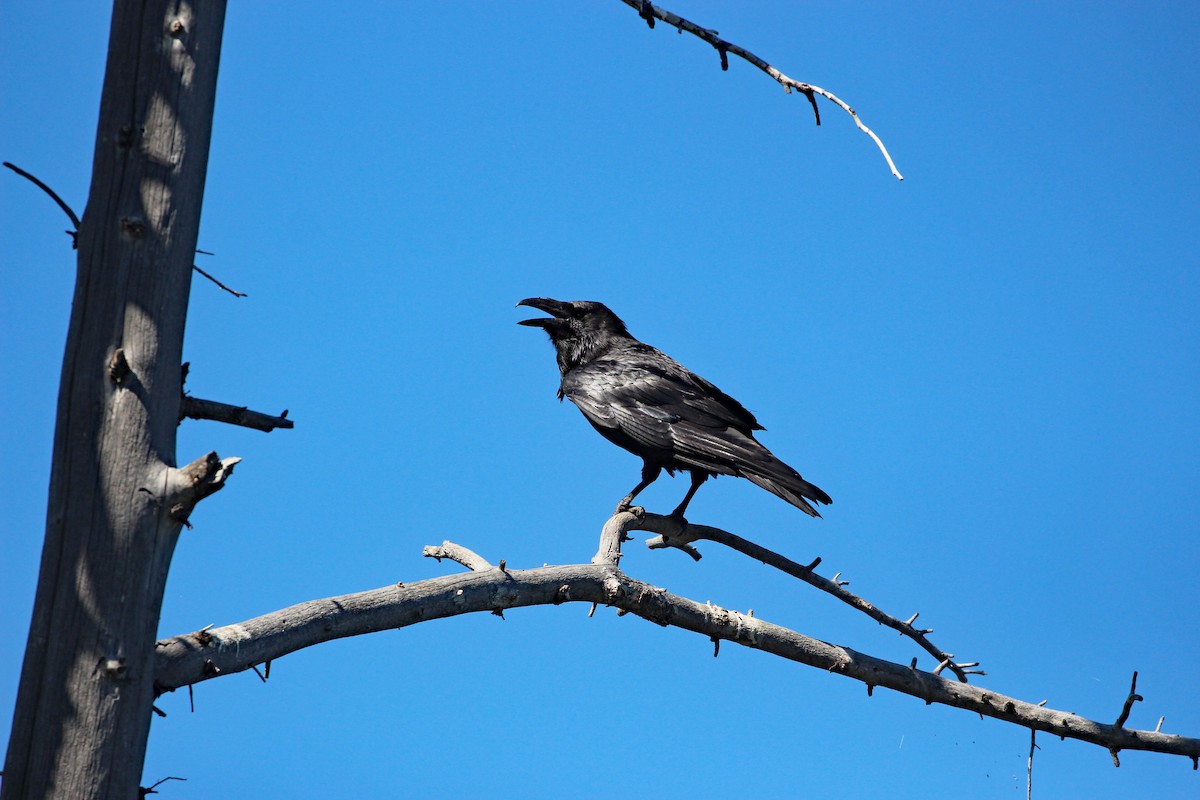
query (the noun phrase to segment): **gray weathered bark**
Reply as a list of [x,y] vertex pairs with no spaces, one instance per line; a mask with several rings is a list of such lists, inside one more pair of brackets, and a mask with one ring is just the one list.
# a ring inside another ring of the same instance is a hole
[[114,7],[89,196],[79,231],[77,278],[59,394],[45,541],[34,609],[4,773],[2,797],[136,798],[152,714],[154,642],[167,571],[182,523],[197,500],[220,487],[232,464],[211,454],[177,471],[174,439],[179,418],[181,350],[209,149],[225,4],[222,0],[116,0]]
[[715,657],[723,640],[865,682],[869,693],[877,686],[1030,728],[1103,746],[1119,767],[1119,750],[1128,749],[1183,755],[1200,764],[1200,739],[1124,727],[1133,703],[1143,698],[1136,694],[1137,673],[1116,723],[1106,724],[1024,701],[917,669],[915,658],[909,666],[893,663],[840,646],[823,642],[747,614],[684,598],[630,577],[619,569],[622,543],[630,530],[661,529],[664,517],[647,522],[641,511],[617,512],[603,527],[599,549],[589,565],[546,566],[529,570],[510,570],[502,560],[496,567],[475,552],[449,541],[423,549],[426,557],[451,559],[468,567],[472,572],[307,602],[236,624],[202,630],[157,642],[157,681],[166,691],[266,664],[265,682],[273,660],[306,647],[339,638],[401,628],[431,620],[486,610],[502,615],[506,609],[573,602],[604,603],[661,625],[683,628],[711,638]]

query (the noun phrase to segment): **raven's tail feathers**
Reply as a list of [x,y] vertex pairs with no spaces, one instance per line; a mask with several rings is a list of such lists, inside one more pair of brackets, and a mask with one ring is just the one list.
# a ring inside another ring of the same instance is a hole
[[767,476],[742,470],[741,475],[754,483],[778,496],[813,517],[821,517],[820,513],[807,501],[812,501],[827,505],[832,503],[831,498],[821,489],[802,479],[799,475],[784,477],[779,475]]

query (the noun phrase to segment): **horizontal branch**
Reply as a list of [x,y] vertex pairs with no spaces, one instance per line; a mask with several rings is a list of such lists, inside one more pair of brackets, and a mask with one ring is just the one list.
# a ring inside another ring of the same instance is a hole
[[673,26],[680,32],[688,32],[713,46],[719,54],[722,70],[728,70],[728,55],[732,54],[746,61],[772,77],[789,93],[796,91],[806,96],[812,106],[817,125],[821,125],[819,109],[814,95],[818,94],[837,105],[850,115],[857,127],[872,139],[884,157],[892,174],[899,180],[903,178],[879,136],[865,125],[852,107],[833,93],[820,87],[791,78],[761,58],[747,50],[720,37],[717,31],[706,28],[645,0],[621,0],[627,5],[638,11],[652,29],[656,18]]
[[180,411],[180,419],[188,418],[202,420],[211,420],[268,432],[278,428],[290,429],[294,427],[294,421],[287,418],[287,410],[276,416],[250,410],[246,407],[232,405],[185,395],[181,400]]
[[1200,758],[1200,739],[1126,728],[1100,723],[1016,699],[817,640],[759,618],[684,598],[628,576],[609,563],[542,567],[528,570],[485,569],[308,602],[239,623],[169,638],[157,642],[155,681],[159,693],[250,668],[324,641],[400,628],[430,620],[483,611],[502,612],[510,608],[580,602],[610,605],[658,624],[693,631],[715,641],[726,640],[813,667],[937,703],[969,710],[1000,720],[1103,746],[1109,750],[1136,749]]
[[290,429],[294,427],[293,421],[287,418],[287,409],[276,416],[250,410],[246,407],[222,403],[193,397],[185,393],[184,389],[190,370],[190,362],[184,362],[181,366],[181,390],[180,421],[186,418],[211,420],[269,432],[278,428]]
[[915,628],[916,613],[907,622],[891,616],[868,601],[844,588],[847,582],[823,577],[815,572],[815,567],[821,562],[820,557],[807,565],[802,565],[782,555],[739,536],[719,528],[689,523],[682,527],[676,518],[649,513],[645,513],[629,528],[660,534],[646,542],[651,549],[671,547],[683,549],[695,558],[700,556],[691,545],[697,541],[705,540],[724,545],[809,584],[831,595],[888,627],[911,639],[934,657],[939,666],[935,673],[949,668],[959,680],[966,683],[968,674],[987,674],[974,668],[978,663],[959,664],[953,661],[954,657],[932,643],[928,637],[932,630]]

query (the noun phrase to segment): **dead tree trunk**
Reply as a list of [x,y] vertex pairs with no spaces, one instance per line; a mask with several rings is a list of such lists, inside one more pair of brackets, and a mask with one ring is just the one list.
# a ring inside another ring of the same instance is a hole
[[176,470],[176,427],[179,419],[181,350],[206,171],[225,7],[223,0],[116,0],[114,7],[89,196],[78,235],[77,278],[59,393],[45,541],[30,632],[4,772],[2,798],[137,798],[152,711],[155,634],[170,560],[181,527],[196,500],[219,487],[227,471],[214,455]]

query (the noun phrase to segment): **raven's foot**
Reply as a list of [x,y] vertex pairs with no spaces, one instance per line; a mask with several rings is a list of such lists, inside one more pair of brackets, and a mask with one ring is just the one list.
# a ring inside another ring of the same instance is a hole
[[643,518],[645,514],[645,509],[640,506],[634,506],[630,505],[630,501],[627,497],[619,503],[614,511],[614,515],[626,512],[632,513],[639,518]]
[[632,511],[636,515],[640,516],[644,515],[644,509],[640,507],[632,506],[632,502],[637,493],[632,492],[628,494],[618,503],[614,514],[619,514],[628,511]]

